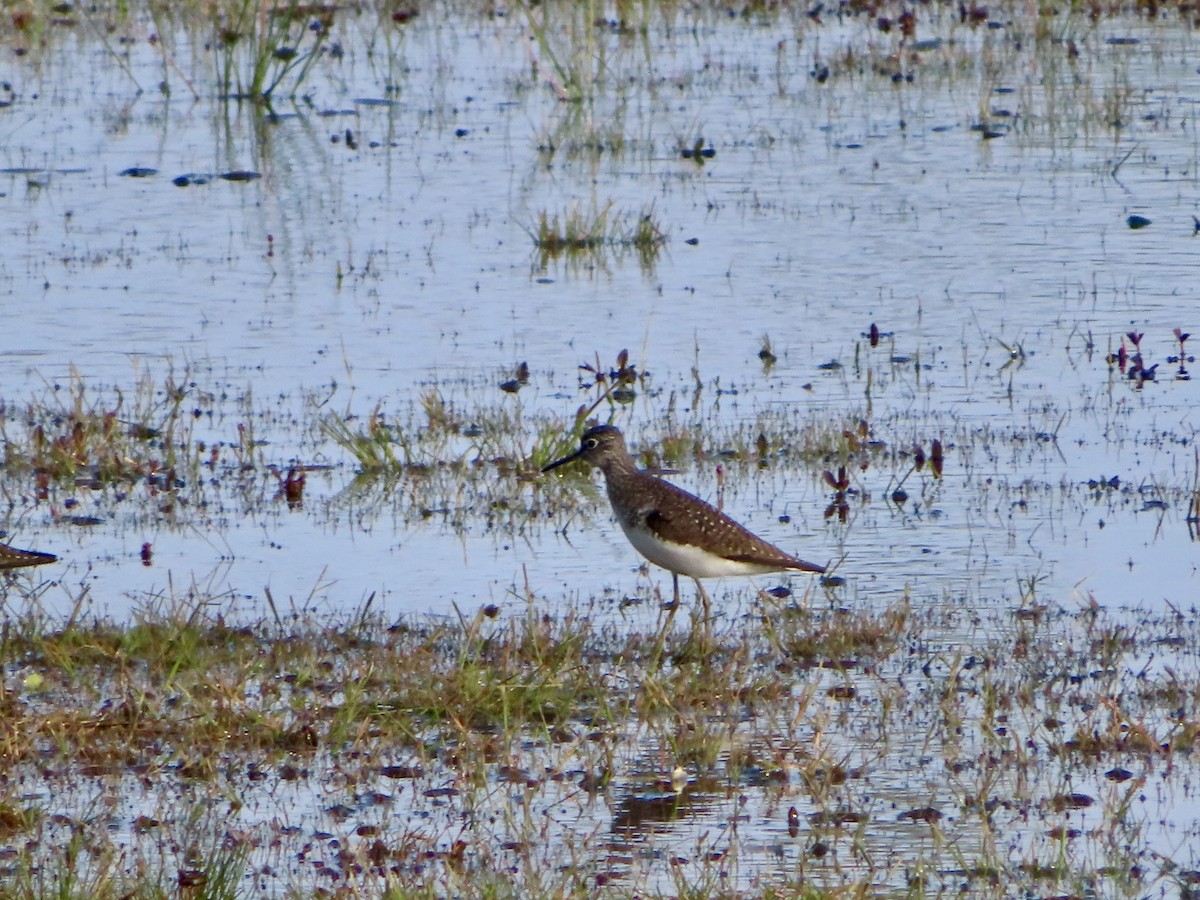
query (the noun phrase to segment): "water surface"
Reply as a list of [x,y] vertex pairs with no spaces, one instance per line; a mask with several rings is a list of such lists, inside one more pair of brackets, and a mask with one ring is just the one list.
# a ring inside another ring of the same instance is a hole
[[[365,12],[337,16],[332,37],[341,51],[318,61],[294,101],[278,95],[271,111],[219,96],[208,32],[192,23],[132,16],[99,40],[105,13],[85,11],[22,57],[12,36],[1,72],[12,98],[0,111],[0,292],[7,309],[0,347],[6,432],[20,438],[27,403],[69,410],[74,389],[102,408],[175,380],[199,413],[191,437],[233,459],[248,449],[238,425],[254,429],[246,473],[188,481],[168,504],[148,485],[55,484],[40,502],[27,480],[6,487],[8,540],[59,554],[38,602],[67,610],[86,587],[87,607],[118,616],[165,598],[212,597],[253,618],[274,605],[444,615],[494,602],[508,614],[600,597],[596,613],[633,626],[653,623],[670,578],[641,570],[597,492],[573,510],[561,501],[581,483],[513,478],[487,468],[464,487],[453,470],[431,481],[356,482],[357,462],[315,424],[326,415],[361,423],[376,409],[403,429],[424,428],[423,400],[437,395],[463,418],[460,458],[484,457],[470,425],[498,410],[512,417],[511,447],[519,452],[589,399],[580,364],[611,365],[622,348],[647,376],[634,403],[613,410],[635,448],[688,434],[703,448],[671,477],[802,557],[839,562],[840,588],[790,580],[812,603],[884,609],[907,594],[915,605],[995,616],[1023,607],[1190,610],[1197,585],[1194,534],[1196,387],[1180,370],[1175,330],[1198,331],[1193,299],[1198,145],[1192,111],[1200,89],[1191,29],[1174,20],[1013,17],[972,28],[953,12],[922,9],[913,40],[863,17],[648,12],[644,30],[596,26],[560,9],[541,43],[526,12],[435,11],[398,24]],[[620,245],[570,258],[544,258],[532,244],[539,216],[605,210],[623,228],[650,214],[668,239],[651,261]],[[821,466],[787,453],[808,424],[853,431],[863,421],[878,447],[853,466],[844,522]],[[761,580],[713,585],[724,617],[753,606]],[[1139,381],[1111,359],[1133,332],[1155,380]],[[311,465],[302,507],[288,508],[274,473]],[[760,432],[783,443],[766,465],[725,453],[752,445]],[[911,449],[945,446],[944,476],[913,470]],[[245,171],[261,178],[174,186],[175,177]],[[498,389],[525,360],[532,378],[517,395]],[[945,628],[946,647],[975,619]],[[565,101],[570,69],[584,87]],[[766,337],[778,361],[759,359]]]

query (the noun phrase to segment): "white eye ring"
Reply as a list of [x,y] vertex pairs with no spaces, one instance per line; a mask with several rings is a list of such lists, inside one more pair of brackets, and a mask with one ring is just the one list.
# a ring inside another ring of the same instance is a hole
[[586,441],[585,443],[588,449],[593,449],[597,447],[599,443],[597,439],[591,438]]

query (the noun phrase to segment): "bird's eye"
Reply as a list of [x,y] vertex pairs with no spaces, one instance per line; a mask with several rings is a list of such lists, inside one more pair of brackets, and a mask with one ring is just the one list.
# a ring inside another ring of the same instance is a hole
[[598,440],[594,438],[590,438],[585,441],[585,446],[589,449],[595,449],[598,445]]

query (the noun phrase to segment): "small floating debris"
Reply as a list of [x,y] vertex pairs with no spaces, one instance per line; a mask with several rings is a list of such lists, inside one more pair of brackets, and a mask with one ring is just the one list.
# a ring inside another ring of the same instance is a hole
[[354,98],[353,103],[364,106],[392,106],[396,104],[396,101],[384,98]]
[[1127,217],[1126,222],[1127,226],[1133,230],[1143,229],[1151,224],[1151,219],[1140,215],[1134,214]]
[[380,773],[382,776],[390,779],[416,779],[424,776],[424,770],[418,765],[386,765],[381,768]]
[[501,390],[507,393],[515,393],[528,384],[530,372],[527,362],[521,362],[516,368],[513,377],[501,382],[499,386]]
[[898,815],[898,820],[903,820],[922,821],[931,824],[938,822],[944,816],[940,811],[932,807],[922,807],[903,812]]
[[1059,812],[1082,809],[1092,806],[1095,801],[1091,796],[1081,793],[1070,793],[1068,794],[1061,794],[1051,798],[1049,805],[1054,812]]
[[692,146],[681,148],[680,152],[681,158],[693,160],[699,164],[703,164],[703,160],[710,159],[715,157],[715,149],[710,146],[705,147],[703,137],[696,140]]
[[158,169],[147,167],[138,167],[136,166],[127,168],[118,173],[120,177],[143,178],[151,177],[158,174]]
[[945,458],[943,445],[940,439],[934,439],[931,444],[930,461],[932,472],[935,479],[941,479],[944,469]]
[[774,365],[777,361],[777,357],[774,353],[769,335],[763,335],[761,346],[757,354],[760,361],[767,367]]
[[219,177],[224,180],[235,182],[247,182],[259,179],[262,177],[260,173],[249,170],[235,170],[223,173]]
[[865,824],[870,819],[866,813],[845,809],[837,809],[837,810],[813,812],[809,816],[810,823],[817,826],[836,826]]
[[213,176],[211,174],[191,173],[185,173],[171,180],[176,187],[199,186],[210,184]]

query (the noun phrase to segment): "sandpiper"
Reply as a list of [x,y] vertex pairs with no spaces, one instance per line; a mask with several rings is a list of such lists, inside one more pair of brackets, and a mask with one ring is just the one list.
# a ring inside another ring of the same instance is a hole
[[791,555],[762,539],[702,499],[646,471],[639,470],[627,450],[622,433],[614,426],[600,425],[583,433],[579,450],[542,468],[544,473],[580,458],[604,472],[608,497],[614,513],[629,541],[643,557],[673,573],[676,606],[679,600],[678,575],[693,578],[707,611],[710,601],[699,580],[703,578],[789,571],[824,573],[826,568]]
[[57,557],[52,554],[36,551],[30,551],[22,550],[0,543],[0,570],[12,569],[16,568],[46,564],[56,561]]

